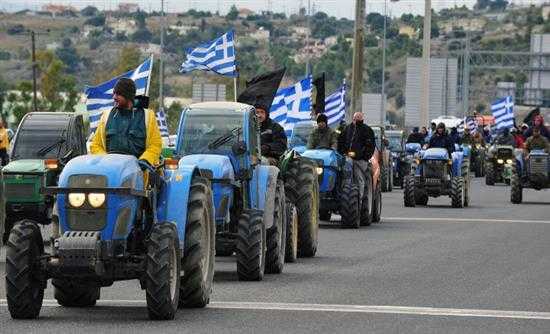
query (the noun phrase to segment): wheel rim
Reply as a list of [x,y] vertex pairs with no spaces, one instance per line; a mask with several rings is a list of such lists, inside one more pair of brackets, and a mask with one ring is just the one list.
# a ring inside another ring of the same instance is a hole
[[179,274],[177,269],[178,267],[176,260],[177,262],[176,250],[175,246],[173,246],[170,253],[170,296],[172,300],[174,300],[176,295],[176,292],[177,282],[179,279]]

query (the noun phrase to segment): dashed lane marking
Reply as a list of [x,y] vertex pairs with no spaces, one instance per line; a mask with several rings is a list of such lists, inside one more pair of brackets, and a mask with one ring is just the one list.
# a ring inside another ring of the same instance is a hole
[[[399,314],[425,316],[473,317],[486,318],[504,318],[534,320],[550,320],[550,312],[541,312],[498,310],[446,308],[424,307],[392,306],[362,305],[317,304],[287,303],[238,302],[211,302],[207,307],[213,309],[228,309],[261,310],[298,311],[313,312],[361,313],[372,314]],[[141,300],[99,300],[97,306],[131,306],[133,307],[146,305],[145,301]],[[60,307],[55,300],[48,299],[43,301],[43,307]],[[0,306],[7,306],[7,299],[0,299]]]
[[404,221],[427,222],[446,222],[469,223],[507,223],[511,224],[516,223],[539,224],[550,224],[550,221],[546,220],[531,220],[509,219],[494,219],[472,218],[460,218],[438,217],[382,217],[381,220],[384,221]]

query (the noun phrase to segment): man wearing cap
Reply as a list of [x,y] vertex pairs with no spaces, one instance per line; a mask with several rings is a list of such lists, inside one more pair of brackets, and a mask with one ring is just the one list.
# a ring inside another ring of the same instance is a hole
[[256,106],[256,115],[260,124],[260,132],[261,154],[269,159],[271,164],[276,164],[276,160],[287,150],[287,138],[284,129],[280,125],[269,118],[269,114],[263,106]]
[[309,137],[307,147],[309,149],[326,148],[337,149],[337,142],[336,133],[332,129],[328,127],[328,117],[324,114],[320,113],[317,117],[317,127],[311,133]]
[[162,141],[155,114],[151,111],[135,105],[134,102],[136,91],[135,83],[131,79],[125,78],[121,78],[115,86],[113,92],[114,108],[107,112],[104,112],[100,120],[92,141],[90,148],[92,154],[120,153],[125,154],[132,155],[139,159],[143,169],[147,166],[153,166],[158,164],[162,148]]
[[424,138],[425,136],[419,132],[419,127],[414,127],[411,134],[410,133],[407,139],[407,143],[413,143],[424,144]]

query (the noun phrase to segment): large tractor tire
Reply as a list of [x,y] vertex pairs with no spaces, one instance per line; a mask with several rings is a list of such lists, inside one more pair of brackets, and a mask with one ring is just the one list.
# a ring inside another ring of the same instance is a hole
[[6,277],[6,293],[8,309],[12,318],[17,319],[30,319],[37,318],[41,310],[46,282],[37,271],[37,263],[39,259],[44,253],[44,247],[42,237],[39,228],[35,222],[28,220],[24,220],[14,225],[12,229],[6,245],[6,265],[5,269]]
[[161,223],[153,225],[147,245],[146,274],[146,301],[149,318],[153,320],[170,320],[174,319],[179,303],[181,274],[181,256],[178,236],[175,225],[171,223]]
[[461,177],[454,177],[451,181],[451,197],[452,207],[455,208],[462,208],[464,204],[464,179]]
[[389,172],[387,167],[381,166],[380,173],[381,190],[382,192],[386,192],[389,191],[389,185],[388,187],[389,179]]
[[284,185],[282,181],[277,181],[275,196],[273,226],[267,230],[267,240],[266,263],[265,272],[268,274],[279,274],[283,272],[286,244],[286,218]]
[[387,191],[392,192],[393,188],[393,184],[394,174],[393,169],[391,166],[389,169],[389,170],[388,189],[389,190]]
[[340,202],[340,211],[342,226],[354,228],[360,228],[360,211],[359,196],[360,198],[359,190],[356,186],[350,183],[345,183],[342,187]]
[[318,242],[318,235],[319,223],[318,219],[319,201],[319,186],[316,171],[314,165],[306,160],[298,158],[291,162],[285,175],[285,193],[287,197],[295,206],[297,210],[299,226],[298,227],[298,251],[299,257],[313,257],[316,253]]
[[236,247],[237,261],[237,272],[239,280],[244,281],[261,281],[264,276],[266,261],[266,229],[263,220],[263,212],[258,210],[245,210],[241,215],[238,222],[238,231]]
[[519,174],[516,165],[513,165],[512,169],[512,173],[510,181],[511,195],[511,202],[514,204],[520,204],[522,201],[522,191],[523,191]]
[[320,209],[319,214],[319,216],[320,220],[325,221],[331,222],[330,221],[332,214],[330,211],[331,210]]
[[372,176],[369,169],[369,174],[366,175],[366,188],[364,191],[364,197],[360,201],[360,208],[361,206],[360,215],[360,226],[370,226],[372,222],[373,218],[373,203],[374,193]]
[[485,181],[486,185],[493,186],[495,183],[495,172],[493,163],[489,162],[488,162],[486,166],[486,170]]
[[470,194],[470,183],[469,164],[469,160],[465,160],[462,164],[461,169],[461,174],[464,180],[464,193],[465,191],[464,198],[464,207],[468,207],[469,206]]
[[54,288],[54,297],[61,306],[68,307],[90,307],[95,305],[100,296],[100,287],[96,286],[91,286],[87,284],[79,284],[67,279],[52,279],[52,284]]
[[478,155],[478,157],[476,157],[475,164],[475,177],[483,177],[484,175],[483,165],[483,161],[482,157]]
[[372,211],[372,223],[376,223],[380,222],[381,218],[382,204],[382,193],[380,188],[380,184],[377,184],[376,190],[375,190],[373,198]]
[[188,202],[187,219],[186,224],[184,250],[182,261],[183,277],[181,277],[179,295],[179,307],[192,308],[200,308],[204,307],[209,303],[211,294],[214,274],[215,252],[215,226],[212,197],[211,188],[209,183],[206,179],[195,177],[191,185]]
[[296,262],[298,255],[298,222],[297,211],[294,205],[286,199],[286,206],[285,204],[287,218],[286,223],[286,237],[285,258],[285,262],[292,263]]
[[404,178],[404,189],[403,193],[404,199],[404,206],[407,207],[415,207],[416,203],[415,194],[415,183],[414,176],[408,175]]
[[[4,231],[2,236],[3,240],[2,238],[3,245],[6,245],[9,238],[10,232],[13,227],[15,222],[11,219],[8,219],[8,217],[5,217],[4,220]],[[0,205],[4,205],[2,204],[0,204]]]

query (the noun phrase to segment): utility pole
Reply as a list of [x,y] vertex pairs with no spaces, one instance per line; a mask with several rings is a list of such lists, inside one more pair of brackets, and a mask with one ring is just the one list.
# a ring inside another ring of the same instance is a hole
[[463,58],[463,110],[463,116],[466,117],[469,113],[469,90],[470,68],[470,40],[469,31],[466,31],[466,37],[464,53]]
[[309,48],[310,26],[311,7],[311,3],[310,0],[308,0],[307,19],[306,41],[306,67],[305,69],[306,77],[310,72],[309,68],[310,64],[310,52]]
[[387,0],[384,0],[384,16],[383,35],[383,39],[382,62],[382,70],[381,87],[381,91],[380,116],[381,124],[384,124],[386,120],[385,99],[385,75],[386,53],[386,44],[387,22]]
[[163,93],[164,77],[163,59],[164,43],[165,19],[164,6],[164,0],[161,0],[161,22],[160,45],[159,68],[159,110],[164,111],[164,97]]
[[353,113],[361,111],[362,83],[363,79],[363,56],[364,52],[363,41],[364,28],[365,24],[364,20],[365,14],[365,0],[356,0],[354,36],[352,70],[352,90],[351,107],[346,116],[346,120],[350,121]]
[[37,69],[36,57],[35,48],[36,50],[35,43],[35,32],[31,30],[32,57],[32,64],[33,86],[33,107],[34,111],[38,111],[37,104]]
[[423,55],[422,53],[423,64],[421,93],[420,116],[420,126],[427,126],[428,124],[429,111],[430,89],[430,53],[431,31],[431,0],[425,0],[425,12],[423,30]]

